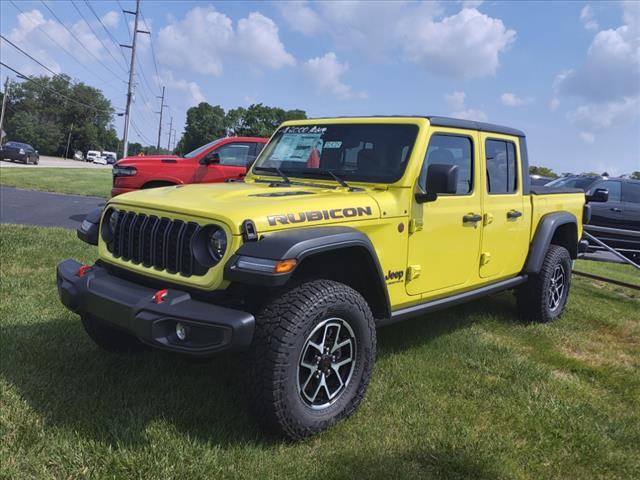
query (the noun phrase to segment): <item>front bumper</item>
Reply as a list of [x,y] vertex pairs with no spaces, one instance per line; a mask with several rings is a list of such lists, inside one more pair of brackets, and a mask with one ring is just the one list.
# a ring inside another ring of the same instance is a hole
[[[197,356],[206,356],[225,351],[248,349],[253,337],[255,318],[249,313],[232,309],[193,299],[189,293],[169,288],[163,302],[155,303],[154,296],[158,290],[122,279],[111,274],[104,266],[94,265],[81,276],[77,275],[82,264],[70,259],[60,263],[57,268],[57,285],[60,299],[66,307],[82,316],[91,315],[118,329],[128,332],[144,343],[165,350]],[[176,335],[176,325],[179,321],[186,327],[187,337],[180,341]]]
[[29,159],[27,154],[21,154],[17,152],[7,151],[2,151],[0,156],[4,159],[8,159],[8,160],[25,162]]

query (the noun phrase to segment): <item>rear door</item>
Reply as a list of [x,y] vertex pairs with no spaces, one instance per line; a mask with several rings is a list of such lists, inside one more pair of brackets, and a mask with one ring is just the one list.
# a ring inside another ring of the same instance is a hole
[[528,251],[530,223],[530,216],[524,204],[522,171],[521,167],[520,144],[517,138],[493,133],[481,133],[484,163],[482,188],[484,192],[483,199],[483,229],[479,273],[482,278],[500,278],[516,274],[521,271]]
[[622,184],[623,221],[623,225],[619,228],[630,230],[640,231],[640,182],[624,181]]

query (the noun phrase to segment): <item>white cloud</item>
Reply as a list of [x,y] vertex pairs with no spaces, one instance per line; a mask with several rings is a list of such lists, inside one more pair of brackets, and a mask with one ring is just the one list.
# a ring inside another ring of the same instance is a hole
[[452,111],[451,116],[455,118],[478,121],[487,121],[487,114],[482,110],[470,108],[465,108],[466,95],[465,92],[457,91],[450,94],[444,94],[445,101]]
[[450,94],[445,94],[445,100],[451,109],[455,110],[459,110],[464,109],[464,105],[466,97],[465,92],[456,91]]
[[524,98],[520,97],[513,93],[509,92],[506,92],[501,95],[501,103],[506,106],[512,107],[524,105],[532,102],[534,100],[529,97]]
[[211,6],[204,7],[196,6],[185,14],[184,19],[169,23],[158,32],[158,58],[162,63],[176,67],[187,67],[199,73],[217,76],[221,74],[223,69],[222,56],[232,43],[234,33],[231,19]]
[[595,141],[595,135],[589,132],[580,132],[580,138],[587,143],[594,143]]
[[291,29],[300,33],[311,36],[321,31],[323,27],[323,21],[318,13],[310,7],[308,1],[291,1],[287,2],[281,2],[277,3],[278,8],[283,18]]
[[286,51],[280,39],[277,26],[271,19],[257,12],[250,13],[247,18],[240,19],[235,30],[232,21],[226,14],[219,12],[212,6],[197,6],[187,12],[184,18],[180,20],[170,18],[168,24],[159,31],[158,40],[158,58],[164,64],[174,67],[185,67],[199,73],[218,76],[222,73],[224,60],[228,56],[237,55],[249,61],[253,67],[259,66],[277,69],[283,66],[296,64],[294,57]]
[[120,16],[117,11],[109,11],[101,17],[102,22],[104,23],[106,27],[117,27],[119,23]]
[[517,32],[506,28],[501,20],[487,16],[474,9],[465,8],[456,14],[437,21],[430,17],[417,15],[402,21],[399,26],[406,56],[412,62],[423,65],[429,72],[445,76],[460,78],[475,78],[495,74],[500,63],[499,57],[515,40]]
[[354,92],[351,86],[342,82],[341,77],[349,68],[348,62],[340,63],[334,52],[328,52],[324,56],[309,59],[304,65],[304,69],[311,81],[315,84],[316,88],[319,92],[328,91],[340,99],[366,98],[366,93],[362,92]]
[[557,98],[552,98],[550,102],[549,107],[551,111],[556,111],[560,104],[560,100]]
[[597,20],[595,20],[594,15],[593,8],[589,5],[585,5],[582,9],[580,15],[580,20],[584,26],[588,30],[597,30],[599,27]]
[[205,101],[206,99],[197,83],[188,81],[183,79],[176,79],[172,71],[167,70],[163,70],[158,79],[166,87],[175,89],[184,93],[185,97],[184,98],[187,107],[193,106]]
[[279,37],[278,28],[274,22],[269,18],[257,12],[251,12],[247,18],[241,19],[238,23],[237,31],[236,46],[242,54],[254,64],[275,69],[288,65],[294,65],[295,61],[294,57],[286,51],[284,46]]
[[483,4],[485,2],[482,0],[464,0],[466,1],[462,1],[462,4],[463,8],[476,8]]
[[[582,132],[580,137],[587,141],[595,141],[596,133],[636,119],[640,116],[640,4],[633,2],[624,2],[622,6],[623,25],[615,29],[600,30],[594,37],[583,64],[576,68],[563,71],[557,75],[553,85],[556,98],[560,95],[573,96],[581,100],[582,104],[567,114],[567,120]],[[583,9],[583,13],[588,17],[589,13]]]

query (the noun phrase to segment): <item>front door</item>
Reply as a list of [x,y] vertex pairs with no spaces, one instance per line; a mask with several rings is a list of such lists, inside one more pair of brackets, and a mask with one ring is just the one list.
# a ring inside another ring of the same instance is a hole
[[456,194],[448,195],[438,195],[436,201],[418,204],[414,199],[409,241],[407,294],[414,295],[428,293],[436,295],[463,288],[477,281],[477,269],[482,226],[481,221],[481,200],[482,190],[479,186],[477,134],[453,129],[435,129],[431,134],[426,156],[415,191],[425,192],[427,167],[431,164],[450,164],[458,166],[458,184]]
[[613,228],[624,228],[625,223],[624,208],[622,197],[622,183],[618,180],[604,180],[596,182],[589,190],[589,193],[593,193],[597,189],[606,189],[609,193],[607,202],[590,202],[592,214],[590,224],[592,225]]
[[523,197],[519,147],[512,137],[483,133],[480,136],[483,145],[485,162],[483,188],[485,192],[483,206],[483,231],[480,261],[480,277],[484,278],[509,276],[521,272],[528,249],[530,221],[528,211],[524,202],[530,199]]
[[221,182],[230,178],[242,179],[245,176],[247,164],[255,158],[255,143],[247,142],[235,142],[225,144],[209,153],[218,153],[221,163],[204,165],[200,164],[196,170],[194,178],[194,183],[212,183]]

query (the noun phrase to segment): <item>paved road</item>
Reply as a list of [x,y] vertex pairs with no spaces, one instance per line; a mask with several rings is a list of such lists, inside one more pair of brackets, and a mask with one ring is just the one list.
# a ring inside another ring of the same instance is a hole
[[105,203],[105,198],[50,193],[17,189],[12,187],[0,186],[0,223],[26,224],[44,226],[53,226],[76,229],[89,211],[98,207],[102,207]]
[[0,161],[0,168],[6,168],[18,167],[29,168],[78,168],[101,169],[111,169],[113,165],[102,165],[56,157],[44,156],[40,156],[40,160],[38,165],[25,165],[24,163],[16,162],[12,162],[7,160]]

